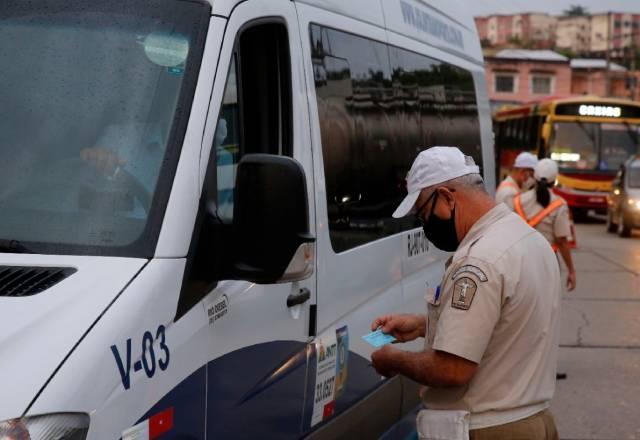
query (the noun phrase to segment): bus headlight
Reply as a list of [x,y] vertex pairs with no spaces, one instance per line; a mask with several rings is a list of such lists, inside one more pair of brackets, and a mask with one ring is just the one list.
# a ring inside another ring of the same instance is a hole
[[64,440],[85,440],[87,435],[89,426],[89,416],[85,414],[71,413],[60,413],[14,419],[0,422],[0,440],[45,440],[49,439]]

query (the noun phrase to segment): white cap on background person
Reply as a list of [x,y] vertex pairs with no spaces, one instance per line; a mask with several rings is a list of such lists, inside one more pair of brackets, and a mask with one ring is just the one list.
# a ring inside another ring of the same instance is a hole
[[408,194],[392,215],[395,218],[400,218],[406,216],[413,208],[419,196],[422,189],[446,182],[450,180],[470,174],[479,174],[480,170],[471,157],[465,155],[456,147],[435,146],[419,153],[407,175],[407,188]]
[[537,157],[533,154],[528,152],[521,152],[516,158],[513,167],[516,168],[522,168],[535,169],[536,165],[537,165],[538,161]]
[[540,160],[538,164],[535,168],[534,175],[535,180],[539,181],[545,178],[547,182],[552,183],[557,179],[558,171],[558,165],[554,160],[547,158],[544,159]]

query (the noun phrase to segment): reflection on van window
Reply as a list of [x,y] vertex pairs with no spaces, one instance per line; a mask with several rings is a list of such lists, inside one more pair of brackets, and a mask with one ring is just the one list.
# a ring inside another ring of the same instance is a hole
[[240,156],[239,111],[236,61],[234,57],[230,67],[222,107],[215,134],[214,145],[216,150],[217,178],[217,214],[220,219],[229,223],[233,218],[234,194],[236,171]]
[[35,0],[28,2],[13,2],[0,13],[0,97],[5,111],[0,121],[2,136],[0,154],[0,238],[45,246],[44,252],[56,252],[55,246],[70,246],[110,248],[128,246],[135,242],[145,231],[168,148],[168,144],[193,42],[204,9],[177,1],[170,7],[146,0],[133,4],[119,0],[93,7],[75,0],[61,3],[48,0]]
[[415,219],[392,219],[391,214],[406,194],[405,177],[416,155],[424,148],[437,145],[456,145],[482,165],[479,123],[473,79],[469,72],[433,59],[340,31],[311,25],[313,64],[319,113],[327,191],[327,205],[332,246],[337,253],[417,226]]

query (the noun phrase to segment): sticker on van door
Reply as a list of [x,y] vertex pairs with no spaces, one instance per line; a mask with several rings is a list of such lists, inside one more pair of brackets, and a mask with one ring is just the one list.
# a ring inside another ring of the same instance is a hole
[[314,390],[314,402],[311,423],[312,427],[334,414],[336,400],[344,391],[347,383],[349,350],[348,327],[344,326],[335,330],[330,330],[317,337],[315,342],[316,356],[316,374]]

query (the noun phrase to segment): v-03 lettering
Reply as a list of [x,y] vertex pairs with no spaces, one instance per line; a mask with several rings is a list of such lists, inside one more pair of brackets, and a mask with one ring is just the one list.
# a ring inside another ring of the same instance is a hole
[[[170,359],[170,351],[166,341],[166,330],[164,325],[160,325],[157,330],[154,338],[152,332],[146,331],[143,335],[141,342],[141,352],[140,359],[133,364],[133,373],[143,370],[148,378],[152,378],[158,370],[164,371],[168,368]],[[126,340],[126,348],[124,362],[117,346],[113,345],[110,347],[121,378],[122,384],[125,390],[130,389],[130,380],[132,356],[132,338]],[[157,357],[154,346],[157,340],[159,351]]]

